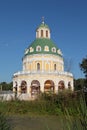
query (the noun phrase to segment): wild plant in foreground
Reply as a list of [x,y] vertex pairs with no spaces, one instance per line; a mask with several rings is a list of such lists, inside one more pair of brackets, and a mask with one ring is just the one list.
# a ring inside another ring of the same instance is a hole
[[[65,115],[64,113],[65,117],[65,122],[62,122],[63,128],[63,130],[87,130],[87,108],[85,100],[83,93],[79,101],[79,106],[77,106],[77,110],[78,116],[77,115],[72,117],[71,115],[70,117],[70,114],[67,108],[65,108]],[[72,110],[73,112],[73,109]]]
[[10,127],[10,126],[7,122],[7,121],[5,117],[1,112],[0,115],[0,130],[11,130]]

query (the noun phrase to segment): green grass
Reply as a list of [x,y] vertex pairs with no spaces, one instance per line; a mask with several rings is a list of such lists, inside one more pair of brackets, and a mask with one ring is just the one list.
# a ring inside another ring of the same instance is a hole
[[37,100],[33,101],[22,101],[16,100],[14,101],[0,102],[0,110],[1,114],[2,112],[6,115],[9,116],[8,121],[10,122],[11,126],[15,126],[11,129],[16,130],[35,130],[39,129],[42,130],[86,130],[87,128],[87,108],[84,96],[82,93],[74,93],[67,91],[69,92],[61,93],[57,94],[59,95],[51,94],[42,94]]

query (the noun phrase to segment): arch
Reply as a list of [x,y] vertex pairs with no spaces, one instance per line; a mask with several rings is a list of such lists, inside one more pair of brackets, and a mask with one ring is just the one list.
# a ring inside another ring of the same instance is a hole
[[54,71],[56,71],[56,64],[54,64]]
[[53,81],[51,80],[46,80],[44,84],[44,92],[54,92],[55,85]]
[[49,46],[46,45],[44,48],[44,51],[49,51]]
[[36,49],[36,51],[41,51],[41,46],[37,46]]
[[43,30],[41,30],[41,37],[43,37]]
[[71,90],[71,82],[69,80],[68,85],[68,89]]
[[37,69],[39,72],[40,68],[40,63],[37,63]]
[[59,80],[58,86],[58,90],[64,90],[65,89],[65,85],[63,80],[61,80],[60,82]]
[[40,82],[37,80],[33,80],[31,83],[31,96],[37,96],[40,92]]
[[56,48],[54,46],[52,49],[52,52],[56,52]]
[[21,93],[27,93],[27,82],[24,80],[22,80],[20,88],[21,89]]
[[46,37],[48,37],[48,30],[46,30]]

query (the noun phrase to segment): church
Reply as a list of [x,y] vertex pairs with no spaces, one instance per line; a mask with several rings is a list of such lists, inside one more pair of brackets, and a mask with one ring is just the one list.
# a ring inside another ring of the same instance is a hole
[[46,24],[45,23],[43,19],[42,22],[36,29],[36,37],[34,41],[25,49],[24,55],[22,59],[23,64],[22,71],[19,71],[13,74],[13,91],[18,93],[17,94],[20,98],[21,99],[26,100],[30,99],[29,100],[36,98],[40,93],[53,93],[58,94],[58,92],[67,89],[73,90],[73,74],[68,72],[65,72],[64,69],[64,61],[62,52],[53,41],[51,38],[51,32],[49,26]]

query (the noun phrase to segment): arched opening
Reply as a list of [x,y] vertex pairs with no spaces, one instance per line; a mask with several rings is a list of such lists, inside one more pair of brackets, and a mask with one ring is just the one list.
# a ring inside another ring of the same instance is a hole
[[54,92],[54,88],[55,86],[53,81],[51,80],[47,80],[46,82],[45,80],[44,87],[44,92],[52,92],[53,93]]
[[58,84],[58,90],[64,90],[65,89],[65,85],[63,80],[61,80]]
[[31,83],[31,96],[37,96],[40,92],[40,82],[37,80],[33,80]]
[[20,90],[21,88],[21,93],[27,93],[27,83],[24,79],[21,83]]
[[56,71],[56,64],[54,64],[54,71]]
[[44,47],[44,51],[49,51],[49,47],[47,45]]
[[37,63],[37,70],[40,70],[40,63]]
[[41,46],[37,46],[36,49],[36,51],[41,51]]
[[43,37],[43,30],[41,30],[41,37]]
[[68,89],[71,90],[71,82],[69,80],[68,85]]
[[46,37],[48,37],[48,30],[46,30]]

